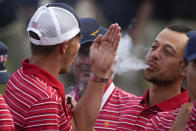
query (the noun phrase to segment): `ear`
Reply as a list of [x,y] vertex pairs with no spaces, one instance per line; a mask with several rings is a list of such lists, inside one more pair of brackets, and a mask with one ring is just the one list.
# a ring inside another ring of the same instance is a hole
[[62,54],[65,54],[67,50],[68,46],[68,41],[64,41],[63,43],[59,45],[59,49]]

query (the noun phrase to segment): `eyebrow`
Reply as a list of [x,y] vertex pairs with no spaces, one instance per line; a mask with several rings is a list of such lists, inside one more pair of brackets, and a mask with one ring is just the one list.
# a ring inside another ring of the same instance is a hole
[[[176,54],[177,54],[176,50],[170,45],[166,43],[166,45],[165,46],[169,48]],[[159,43],[158,40],[155,40],[152,42]]]

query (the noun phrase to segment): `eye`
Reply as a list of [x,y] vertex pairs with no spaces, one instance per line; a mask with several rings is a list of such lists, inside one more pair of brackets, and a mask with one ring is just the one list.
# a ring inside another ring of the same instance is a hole
[[152,50],[154,50],[158,48],[158,46],[154,45],[151,46]]
[[174,55],[170,50],[166,49],[165,48],[164,53],[165,55],[170,56],[174,56]]
[[164,53],[167,55],[171,55],[171,54],[168,50],[164,50]]

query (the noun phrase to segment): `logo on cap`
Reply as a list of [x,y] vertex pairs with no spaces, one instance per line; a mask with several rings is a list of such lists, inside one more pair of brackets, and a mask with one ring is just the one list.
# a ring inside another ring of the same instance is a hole
[[33,22],[32,24],[32,28],[37,28],[38,24],[38,22]]
[[99,31],[99,29],[97,29],[97,30],[89,35],[93,36],[97,36],[96,35]]

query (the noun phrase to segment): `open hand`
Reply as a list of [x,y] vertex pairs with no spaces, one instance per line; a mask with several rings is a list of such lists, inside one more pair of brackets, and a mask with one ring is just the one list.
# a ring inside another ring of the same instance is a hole
[[119,24],[112,24],[109,28],[106,34],[105,34],[103,38],[102,35],[99,35],[94,41],[91,47],[90,52],[90,60],[92,69],[92,73],[98,76],[103,77],[108,77],[109,75],[109,71],[115,59],[117,50],[121,36],[120,31],[121,27],[117,25]]

